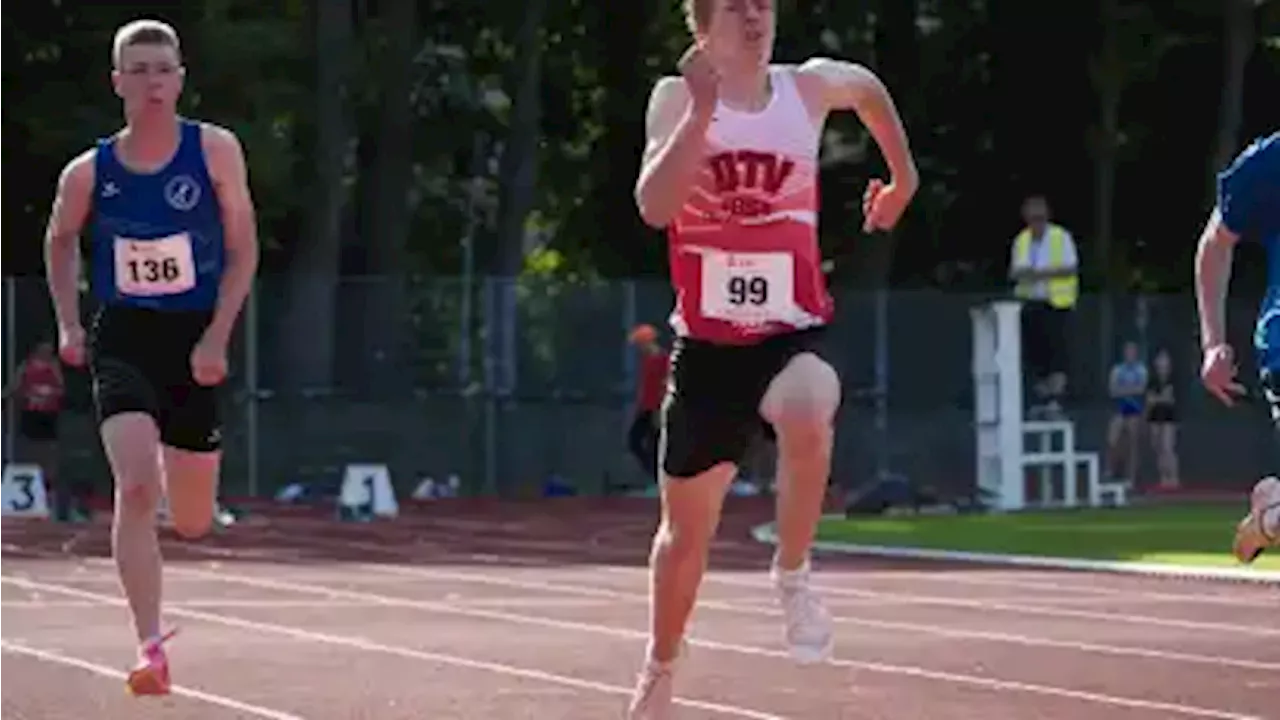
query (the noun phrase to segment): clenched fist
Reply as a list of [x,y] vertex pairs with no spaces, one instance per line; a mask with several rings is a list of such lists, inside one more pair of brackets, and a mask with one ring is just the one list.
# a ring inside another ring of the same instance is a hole
[[684,54],[678,62],[678,67],[685,82],[695,111],[710,113],[714,108],[718,100],[720,79],[705,49],[700,44],[694,44]]

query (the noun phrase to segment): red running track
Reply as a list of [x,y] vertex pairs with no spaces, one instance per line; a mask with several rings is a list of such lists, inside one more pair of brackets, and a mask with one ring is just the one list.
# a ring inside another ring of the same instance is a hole
[[[122,692],[122,671],[131,659],[131,635],[109,559],[105,524],[79,528],[6,521],[3,539],[3,715],[14,718],[83,720],[257,718],[325,720],[617,719],[626,702],[644,645],[647,540],[654,521],[652,505],[553,502],[431,507],[386,524],[343,524],[295,513],[239,527],[196,544],[166,539],[168,621],[182,628],[170,651],[177,691],[168,698],[131,699]],[[767,518],[767,508],[740,502],[729,509],[691,633],[692,649],[678,677],[679,718],[1087,720],[1280,718],[1280,588],[1273,586],[820,556],[816,578],[840,624],[836,661],[827,667],[797,668],[780,648],[780,621],[765,575],[769,551],[749,540],[749,526]]]

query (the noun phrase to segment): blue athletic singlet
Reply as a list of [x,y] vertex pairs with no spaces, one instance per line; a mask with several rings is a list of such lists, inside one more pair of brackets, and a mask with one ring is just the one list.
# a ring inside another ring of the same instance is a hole
[[96,149],[92,231],[92,293],[104,304],[170,311],[211,310],[215,305],[225,262],[222,215],[204,157],[199,122],[180,119],[180,144],[170,163],[152,174],[135,173],[125,168],[115,154],[116,137],[100,140]]
[[1264,247],[1267,258],[1268,288],[1261,306],[1254,337],[1260,371],[1280,372],[1280,131],[1252,142],[1218,177],[1218,205],[1224,226],[1240,237],[1260,242]]

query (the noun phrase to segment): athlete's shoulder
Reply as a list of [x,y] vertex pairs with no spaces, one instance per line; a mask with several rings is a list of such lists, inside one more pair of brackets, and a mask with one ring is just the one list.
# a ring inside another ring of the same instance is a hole
[[68,162],[63,168],[59,177],[59,187],[62,191],[89,190],[94,183],[97,160],[97,146],[84,150]]
[[874,73],[867,67],[855,62],[824,56],[812,56],[798,65],[786,66],[779,66],[793,68],[795,73],[800,76],[820,78],[827,81],[838,80],[846,80],[851,78],[874,77]]
[[1268,187],[1275,187],[1280,181],[1280,131],[1254,140],[1217,176],[1217,204],[1224,226],[1238,235],[1248,232],[1262,231],[1268,233],[1280,226],[1280,209],[1267,199]]
[[650,94],[650,108],[687,102],[690,97],[685,79],[680,76],[662,76],[654,84]]
[[1271,184],[1280,179],[1280,131],[1264,137],[1258,137],[1236,156],[1217,176],[1220,193],[1237,193],[1262,183]]
[[810,74],[829,72],[842,65],[848,65],[852,63],[825,56],[811,56],[797,65],[784,65],[778,67],[790,67],[801,73]]
[[208,122],[199,122],[202,151],[211,177],[217,185],[227,181],[239,183],[246,173],[244,151],[238,136],[230,129]]
[[650,94],[646,115],[646,127],[651,138],[664,136],[673,130],[679,119],[686,111],[691,101],[687,86],[683,78],[678,76],[663,76],[656,81]]
[[795,73],[798,86],[807,99],[811,98],[824,100],[829,108],[847,109],[858,105],[860,101],[883,87],[881,82],[874,72],[865,66],[855,62],[823,56],[814,56],[796,66]]
[[201,143],[206,152],[212,151],[214,152],[237,151],[241,150],[241,143],[235,132],[222,126],[207,121],[195,121],[200,131]]
[[52,237],[74,236],[79,234],[93,204],[93,198],[96,181],[96,147],[82,152],[67,163],[59,174],[52,211],[49,218],[49,231]]
[[1257,138],[1241,151],[1219,175],[1220,179],[1227,181],[1238,178],[1253,179],[1258,175],[1280,173],[1280,130],[1268,136]]

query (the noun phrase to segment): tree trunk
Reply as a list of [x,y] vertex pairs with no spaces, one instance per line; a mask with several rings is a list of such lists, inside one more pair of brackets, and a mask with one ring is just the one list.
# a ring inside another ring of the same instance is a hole
[[519,276],[523,266],[526,219],[533,205],[537,172],[542,58],[541,30],[546,9],[546,0],[527,0],[517,42],[518,67],[522,69],[516,80],[511,126],[500,161],[499,178],[501,190],[498,220],[498,247],[492,268],[499,280],[491,287],[496,296],[486,338],[489,353],[495,360],[497,391],[504,393],[514,390],[517,352],[517,312],[515,278]]
[[523,265],[525,224],[533,203],[537,172],[537,158],[541,108],[542,48],[540,33],[546,9],[546,0],[529,0],[525,7],[517,45],[518,66],[522,69],[516,80],[511,126],[500,163],[501,196],[498,221],[499,245],[494,269],[499,276],[513,277],[519,273]]
[[333,382],[335,307],[338,279],[342,220],[345,195],[343,188],[344,162],[349,130],[346,114],[345,87],[352,27],[350,0],[320,0],[315,9],[316,73],[316,106],[315,179],[311,191],[312,201],[308,221],[309,233],[298,238],[288,283],[279,357],[285,361],[277,374],[285,391],[331,386]]
[[361,330],[365,336],[362,380],[375,390],[401,388],[412,381],[405,359],[407,349],[402,341],[404,328],[408,323],[406,276],[407,266],[407,247],[410,220],[409,191],[412,182],[413,144],[411,95],[417,39],[417,0],[393,0],[384,6],[384,26],[389,41],[382,67],[383,91],[370,194],[371,205],[365,238],[370,278],[364,289],[367,303]]
[[[918,7],[917,0],[880,0],[876,15],[874,41],[875,71],[888,87],[903,119],[920,116],[915,112],[921,103],[919,59],[919,43],[916,23]],[[885,233],[868,239],[859,232],[855,237],[843,241],[857,244],[852,248],[854,283],[858,288],[873,289],[887,286],[892,272],[895,237],[906,233],[910,218],[910,210],[894,233]],[[860,211],[856,216],[859,223],[862,219]]]
[[1254,0],[1225,0],[1224,12],[1224,53],[1223,88],[1220,100],[1218,126],[1214,158],[1214,172],[1223,169],[1238,151],[1243,114],[1243,98],[1246,66],[1255,46],[1254,19]]
[[[607,128],[597,162],[592,163],[592,196],[588,216],[592,218],[590,225],[597,234],[584,240],[588,257],[598,258],[594,265],[606,275],[632,277],[640,268],[653,267],[653,257],[664,257],[665,245],[641,223],[632,192],[627,191],[639,173],[640,153],[636,150],[645,144],[644,115],[638,104],[640,98],[648,98],[648,80],[636,58],[644,56],[644,33],[615,33],[611,27],[645,28],[653,17],[652,6],[646,3],[620,3],[616,6],[594,11],[601,84],[604,90],[601,113],[602,126]],[[600,244],[600,231],[608,228],[608,244]]]
[[1098,353],[1096,370],[1102,378],[1110,366],[1113,355],[1114,311],[1111,301],[1115,293],[1121,291],[1121,280],[1113,254],[1114,197],[1119,129],[1119,110],[1125,83],[1125,71],[1120,53],[1120,25],[1119,0],[1102,0],[1100,18],[1102,29],[1101,46],[1093,64],[1094,87],[1098,95],[1099,115],[1093,130],[1094,186],[1094,231],[1091,240],[1094,245],[1094,265],[1102,280],[1099,332],[1096,344]]

